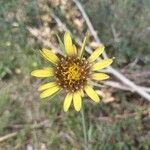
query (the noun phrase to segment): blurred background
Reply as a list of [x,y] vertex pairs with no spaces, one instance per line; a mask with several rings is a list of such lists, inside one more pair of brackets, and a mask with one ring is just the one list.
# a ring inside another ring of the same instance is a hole
[[[63,95],[56,95],[52,100],[40,100],[37,90],[38,86],[45,81],[31,77],[30,72],[35,69],[48,64],[43,61],[40,56],[38,50],[43,47],[52,48],[56,50],[60,48],[58,43],[57,34],[62,38],[64,33],[63,24],[71,31],[75,38],[78,37],[81,41],[88,30],[85,20],[75,4],[72,0],[1,0],[0,3],[0,150],[48,150],[80,150],[84,149],[84,140],[82,130],[81,117],[80,113],[75,112],[72,107],[68,113],[64,113],[62,108],[63,104]],[[102,42],[106,47],[106,52],[109,57],[116,57],[113,66],[136,84],[146,87],[150,86],[150,0],[80,0],[81,3],[90,19]],[[137,94],[127,90],[122,90],[118,88],[113,88],[109,86],[103,86],[97,89],[102,97],[102,103],[96,105],[88,100],[84,100],[86,113],[85,115],[88,137],[89,149],[96,150],[138,150],[150,150],[150,117],[149,102]],[[98,45],[91,36],[89,40],[89,47],[93,50]],[[119,82],[113,75],[110,80]]]

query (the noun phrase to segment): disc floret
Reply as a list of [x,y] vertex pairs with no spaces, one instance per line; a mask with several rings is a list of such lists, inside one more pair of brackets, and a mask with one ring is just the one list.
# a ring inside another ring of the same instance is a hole
[[56,67],[54,72],[57,80],[58,85],[59,85],[67,91],[73,93],[81,89],[83,89],[86,84],[88,79],[90,76],[90,63],[86,60],[84,58],[80,59],[76,56],[70,56],[72,57],[61,58]]

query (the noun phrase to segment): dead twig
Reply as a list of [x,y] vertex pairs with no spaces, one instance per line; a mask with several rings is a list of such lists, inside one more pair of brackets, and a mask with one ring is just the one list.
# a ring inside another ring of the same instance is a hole
[[[102,43],[97,34],[97,33],[94,28],[89,18],[85,12],[85,11],[81,4],[78,0],[73,0],[75,4],[76,4],[80,11],[82,15],[85,20],[90,32],[91,32],[91,36],[92,34],[97,43],[102,44]],[[104,58],[108,58],[108,57],[105,51],[104,51],[102,55],[103,55]]]
[[[105,85],[119,89],[127,91],[135,92],[133,91],[132,90],[132,89],[126,86],[125,86],[118,82],[114,81],[107,81],[103,82]],[[139,87],[141,88],[145,91],[149,93],[150,92],[150,88],[141,86]]]
[[13,137],[17,136],[18,132],[16,131],[17,132],[10,133],[4,136],[0,137],[0,142],[2,142]]
[[[12,133],[10,133],[1,137],[0,138],[0,142],[2,142],[11,138],[16,137],[19,132],[21,129],[26,125],[15,125],[14,127],[18,129],[19,127],[20,130],[18,131],[16,131]],[[44,127],[50,127],[50,125],[48,121],[49,120],[45,120],[39,123],[36,123],[29,125],[31,129],[38,129]]]
[[[104,81],[102,82],[103,84],[108,86],[111,87],[122,90],[127,91],[134,92],[132,89],[124,85],[123,86],[120,82],[112,81],[107,80],[109,81]],[[149,93],[150,93],[150,88],[142,86],[139,87],[141,88],[145,91]],[[101,87],[100,88],[103,86],[97,83],[93,82],[92,83],[93,85],[97,87]]]

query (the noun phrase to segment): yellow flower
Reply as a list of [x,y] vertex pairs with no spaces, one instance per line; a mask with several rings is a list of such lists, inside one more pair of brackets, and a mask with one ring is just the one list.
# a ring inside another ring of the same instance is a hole
[[60,56],[62,57],[57,56],[50,50],[43,48],[40,52],[43,57],[52,63],[52,67],[46,67],[42,69],[33,71],[31,73],[32,76],[41,77],[54,77],[54,81],[52,82],[47,83],[41,86],[40,86],[38,90],[43,92],[40,95],[41,98],[45,98],[51,96],[57,92],[64,90],[66,94],[64,101],[63,108],[65,112],[67,112],[72,102],[76,111],[80,111],[80,110],[82,106],[82,98],[84,95],[85,92],[93,101],[99,103],[100,99],[98,95],[94,90],[93,87],[89,81],[94,80],[98,81],[108,79],[109,77],[107,74],[95,72],[106,67],[110,65],[113,61],[112,59],[105,59],[98,62],[94,62],[102,53],[104,50],[104,46],[101,46],[94,51],[88,59],[83,58],[83,52],[85,47],[86,39],[86,37],[84,40],[81,48],[78,52],[76,46],[72,43],[72,39],[69,33],[65,33],[64,38],[65,56]]

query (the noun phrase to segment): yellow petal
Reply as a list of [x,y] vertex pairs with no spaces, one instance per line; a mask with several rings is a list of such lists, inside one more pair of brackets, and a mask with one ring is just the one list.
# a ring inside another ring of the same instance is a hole
[[71,104],[72,98],[73,98],[73,94],[69,93],[68,93],[65,98],[63,106],[65,112],[67,112]]
[[65,50],[67,54],[67,55],[71,56],[69,55],[74,55],[75,53],[75,47],[73,46],[72,39],[69,33],[67,31],[64,35],[64,42]]
[[80,59],[81,58],[85,49],[86,41],[87,41],[87,37],[85,37],[80,51],[79,54]]
[[92,75],[92,79],[97,80],[104,80],[109,78],[110,77],[106,74],[102,73],[93,73]]
[[89,58],[88,57],[89,62],[93,62],[94,61],[101,55],[104,50],[104,46],[102,44],[102,46],[98,48],[93,52]]
[[46,90],[40,94],[40,98],[45,98],[50,96],[55,93],[59,90],[60,90],[60,87],[59,86],[55,86]]
[[83,98],[84,96],[84,92],[81,88],[80,93]]
[[45,68],[43,69],[35,70],[31,72],[32,77],[33,76],[40,77],[49,77],[54,75],[54,70],[51,68]]
[[80,111],[82,103],[80,92],[76,92],[75,94],[74,92],[73,99],[74,107],[76,111]]
[[100,100],[98,95],[91,86],[86,86],[84,89],[87,95],[95,102],[99,102]]
[[50,82],[45,84],[44,84],[38,88],[38,91],[42,91],[48,89],[57,85],[57,83],[55,82]]
[[40,51],[42,56],[49,61],[54,64],[56,64],[59,60],[59,58],[50,50],[44,48]]
[[113,61],[112,59],[105,59],[103,60],[98,62],[93,65],[92,68],[93,71],[102,69],[109,66]]

